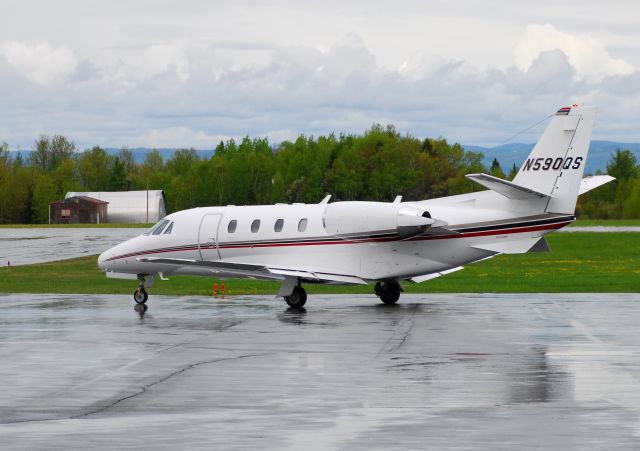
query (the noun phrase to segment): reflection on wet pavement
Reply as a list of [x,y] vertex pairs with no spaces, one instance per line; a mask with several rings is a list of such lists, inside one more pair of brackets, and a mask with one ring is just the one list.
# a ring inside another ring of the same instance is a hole
[[0,266],[17,265],[47,262],[90,255],[96,255],[126,240],[137,236],[147,230],[143,228],[24,228],[6,229],[0,228]]
[[636,449],[640,439],[640,353],[639,342],[640,295],[543,295],[405,295],[398,306],[378,305],[374,296],[311,296],[305,309],[295,310],[270,297],[205,298],[152,296],[147,307],[130,305],[128,296],[28,295],[0,295],[0,443],[8,449],[92,448],[203,449],[537,449]]

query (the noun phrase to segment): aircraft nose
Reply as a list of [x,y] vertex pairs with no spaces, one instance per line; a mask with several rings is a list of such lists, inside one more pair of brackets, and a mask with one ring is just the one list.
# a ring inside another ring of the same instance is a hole
[[108,270],[107,269],[107,260],[110,256],[112,254],[111,249],[108,250],[100,254],[98,258],[98,267],[104,271]]

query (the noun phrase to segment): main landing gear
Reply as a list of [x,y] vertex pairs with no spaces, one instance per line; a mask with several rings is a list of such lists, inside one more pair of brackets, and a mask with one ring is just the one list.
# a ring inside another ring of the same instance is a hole
[[305,304],[307,300],[307,293],[301,285],[296,285],[293,289],[292,293],[288,296],[285,296],[284,298],[287,304],[292,308],[302,308]]
[[401,290],[400,284],[394,280],[383,282],[376,282],[374,289],[375,294],[377,295],[384,304],[391,305],[396,304],[400,298]]

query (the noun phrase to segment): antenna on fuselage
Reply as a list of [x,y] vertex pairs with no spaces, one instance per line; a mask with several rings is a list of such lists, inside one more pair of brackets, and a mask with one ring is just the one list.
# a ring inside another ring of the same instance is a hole
[[333,196],[329,194],[330,195],[325,196],[319,203],[320,205],[327,204],[328,204],[330,199]]

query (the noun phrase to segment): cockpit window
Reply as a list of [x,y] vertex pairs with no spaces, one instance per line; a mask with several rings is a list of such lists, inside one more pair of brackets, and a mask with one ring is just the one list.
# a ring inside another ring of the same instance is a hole
[[144,233],[142,234],[145,235],[157,234],[158,233],[154,233],[160,228],[164,228],[169,221],[167,220],[162,220],[157,223],[150,229]]
[[164,234],[171,234],[174,223],[175,222],[171,222],[164,232]]
[[161,234],[163,230],[170,221],[168,220],[162,220],[157,226],[152,229],[151,234],[153,235],[157,235]]

